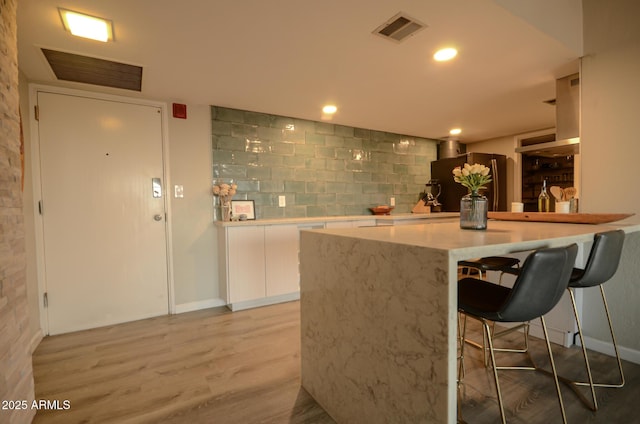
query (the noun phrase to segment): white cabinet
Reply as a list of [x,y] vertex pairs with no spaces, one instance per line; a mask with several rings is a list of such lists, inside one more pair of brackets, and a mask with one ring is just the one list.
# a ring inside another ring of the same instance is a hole
[[230,227],[226,228],[226,259],[228,303],[230,304],[264,297],[266,292],[265,285],[265,241],[264,227]]
[[299,298],[299,225],[275,225],[263,226],[227,226],[221,231],[220,252],[221,279],[225,283],[227,303],[232,310],[238,310],[291,300]]
[[299,291],[299,232],[298,225],[274,225],[264,227],[265,265],[265,278],[266,296],[276,296]]

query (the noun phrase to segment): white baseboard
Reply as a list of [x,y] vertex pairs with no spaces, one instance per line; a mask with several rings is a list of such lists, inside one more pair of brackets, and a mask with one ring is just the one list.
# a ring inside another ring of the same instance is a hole
[[258,307],[270,305],[280,303],[292,301],[300,299],[300,292],[294,292],[294,293],[262,298],[248,301],[238,302],[230,304],[229,306],[232,311],[236,311]]
[[209,299],[207,300],[187,303],[181,304],[175,306],[175,313],[177,314],[194,311],[216,307],[225,306],[226,302],[222,299]]
[[[585,342],[588,349],[610,356],[615,357],[615,351],[612,343],[599,340],[587,337],[585,337]],[[624,347],[618,344],[618,347],[621,358],[625,360],[636,364],[640,364],[640,351]],[[577,341],[579,342],[579,338]]]

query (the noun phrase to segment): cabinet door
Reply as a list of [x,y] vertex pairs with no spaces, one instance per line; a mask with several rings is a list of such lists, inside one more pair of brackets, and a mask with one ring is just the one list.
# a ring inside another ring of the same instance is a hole
[[352,228],[353,226],[352,221],[330,221],[325,224],[325,228],[329,229],[340,228]]
[[232,303],[263,298],[266,292],[265,287],[265,260],[264,237],[264,227],[227,227],[227,253],[229,302]]
[[299,291],[299,230],[297,225],[276,225],[265,227],[266,289],[266,296],[272,296],[293,293]]

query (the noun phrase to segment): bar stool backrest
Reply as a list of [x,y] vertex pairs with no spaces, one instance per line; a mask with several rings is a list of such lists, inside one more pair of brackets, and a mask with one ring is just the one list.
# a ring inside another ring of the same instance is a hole
[[584,272],[580,279],[570,285],[573,287],[590,287],[602,284],[610,279],[615,273],[618,267],[624,242],[625,234],[623,230],[617,230],[594,234],[594,240]]
[[559,301],[567,288],[577,254],[578,248],[575,243],[565,247],[547,248],[535,251],[528,256],[516,280],[509,296],[497,314],[502,322],[526,322],[544,315],[552,309]]

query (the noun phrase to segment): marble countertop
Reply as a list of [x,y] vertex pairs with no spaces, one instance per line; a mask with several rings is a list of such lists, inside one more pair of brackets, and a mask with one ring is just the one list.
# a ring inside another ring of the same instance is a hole
[[505,245],[512,252],[532,250],[553,245],[557,246],[578,241],[590,241],[595,233],[620,228],[628,232],[640,231],[640,219],[629,218],[625,220],[601,225],[503,221],[489,220],[487,230],[460,230],[458,220],[436,220],[432,222],[407,226],[387,226],[314,230],[322,233],[395,244],[425,247],[447,251],[454,251],[457,256],[465,258],[472,257],[481,252],[483,256],[491,255],[493,250],[505,254]]
[[232,221],[230,222],[216,221],[215,224],[220,227],[243,226],[281,225],[286,224],[309,224],[326,222],[374,220],[378,223],[393,223],[394,221],[415,220],[425,220],[449,218],[454,218],[459,216],[459,212],[439,212],[441,213],[418,214],[406,213],[402,214],[380,215],[335,216],[295,218],[288,218],[266,219],[242,221]]

